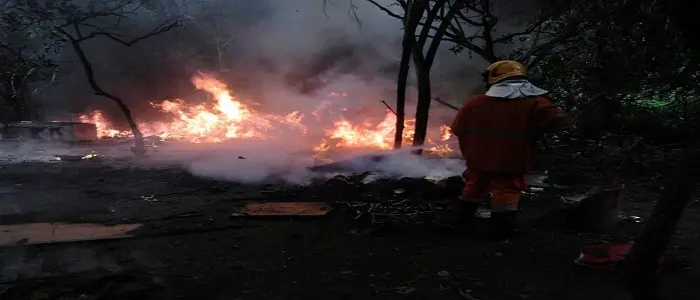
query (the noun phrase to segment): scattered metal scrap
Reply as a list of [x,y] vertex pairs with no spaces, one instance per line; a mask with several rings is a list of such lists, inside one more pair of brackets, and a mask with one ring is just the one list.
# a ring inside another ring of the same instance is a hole
[[341,208],[355,212],[355,220],[367,221],[372,224],[414,225],[433,222],[440,217],[438,212],[446,208],[449,204],[447,199],[460,194],[463,184],[460,178],[435,179],[431,178],[406,178],[395,180],[379,179],[368,181],[372,174],[368,173],[363,176],[348,177],[337,176],[326,183],[330,188],[330,194],[325,196],[330,199],[336,199],[335,204]]
[[341,202],[337,202],[337,204],[344,205],[348,208],[355,211],[356,215],[354,219],[358,220],[363,218],[367,218],[371,224],[420,224],[432,221],[436,218],[435,211],[443,207],[429,202],[419,202],[414,200],[404,199],[393,199],[374,202],[361,201]]
[[[412,225],[439,222],[445,211],[451,207],[451,201],[460,195],[465,184],[460,176],[444,178],[414,178],[390,179],[374,178],[367,180],[375,174],[366,173],[349,177],[340,175],[325,182],[321,187],[325,189],[317,194],[319,198],[331,202],[340,209],[354,213],[354,220],[375,224]],[[544,205],[547,215],[559,211],[565,212],[567,225],[585,230],[611,228],[620,218],[621,195],[624,185],[605,185],[590,187],[581,186],[577,187],[560,186],[547,181],[546,175],[530,177],[529,190],[523,193],[537,196],[546,191],[554,192],[553,197],[545,195],[541,198],[554,200]],[[489,218],[490,210],[483,206],[476,215],[481,218]],[[631,222],[641,222],[641,217],[624,218]],[[587,192],[576,195],[579,190]],[[559,197],[560,193],[566,196]]]
[[626,221],[633,223],[642,223],[643,221],[643,219],[641,217],[633,215],[622,213],[621,215],[620,213],[620,218]]
[[75,162],[93,159],[98,158],[98,155],[94,152],[92,152],[85,155],[55,155],[54,161],[58,161]]
[[151,194],[152,195],[145,196],[141,196],[141,199],[148,202],[157,202],[158,200],[155,196]]

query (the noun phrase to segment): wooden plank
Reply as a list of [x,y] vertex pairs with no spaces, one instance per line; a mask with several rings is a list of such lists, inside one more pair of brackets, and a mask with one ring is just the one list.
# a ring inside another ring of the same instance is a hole
[[5,246],[35,244],[41,244],[95,240],[128,238],[133,236],[128,233],[142,226],[140,224],[121,224],[112,226],[108,226],[100,224],[92,224],[86,223],[82,224],[58,223],[30,223],[26,224],[0,225],[0,246]]
[[249,203],[242,207],[235,210],[231,217],[262,217],[285,216],[319,217],[328,214],[332,209],[328,203],[324,202],[268,202],[264,203]]

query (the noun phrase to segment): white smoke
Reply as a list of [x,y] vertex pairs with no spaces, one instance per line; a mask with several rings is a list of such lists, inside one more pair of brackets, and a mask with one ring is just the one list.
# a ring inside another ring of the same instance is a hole
[[[234,141],[213,145],[166,147],[151,155],[153,164],[167,161],[183,163],[194,175],[243,182],[257,182],[271,176],[281,176],[292,182],[305,182],[318,175],[305,170],[314,163],[310,150],[339,115],[338,108],[348,108],[342,116],[353,121],[369,117],[381,117],[387,112],[381,100],[393,105],[396,72],[398,68],[402,33],[401,21],[388,15],[366,1],[277,0],[202,0],[178,5],[176,1],[161,1],[165,8],[156,12],[157,17],[183,16],[186,26],[173,32],[147,40],[138,46],[128,50],[117,44],[95,42],[84,45],[105,89],[121,94],[131,106],[137,118],[146,118],[154,113],[147,104],[172,95],[188,100],[193,87],[185,80],[203,66],[214,71],[231,87],[235,95],[261,104],[255,108],[263,112],[284,115],[297,110],[303,113],[307,121],[314,119],[313,111],[324,101],[329,101],[336,115],[324,114],[310,126],[307,137],[294,133],[283,133],[283,139],[260,141]],[[461,103],[478,83],[478,75],[486,63],[480,59],[470,59],[467,54],[454,55],[445,44],[439,52],[432,70],[433,94],[455,104]],[[92,96],[92,90],[86,89],[85,78],[66,49],[64,67],[74,68],[55,88],[46,88],[47,103],[72,103],[89,101],[91,108],[107,108],[116,121],[122,119],[112,102]],[[383,168],[386,174],[424,176],[443,170],[459,173],[453,168],[440,165],[437,161],[410,156],[398,156],[367,168]],[[431,108],[430,132],[452,119],[454,111],[435,105]],[[145,27],[153,25],[153,13],[142,12],[132,21]],[[407,117],[411,118],[414,113],[415,88],[409,87]],[[381,0],[377,2],[401,13],[392,0]],[[329,98],[328,93],[346,92],[347,97]]]
[[[179,158],[194,175],[238,182],[255,183],[273,177],[297,184],[307,183],[316,178],[330,176],[334,174],[308,171],[309,167],[319,163],[311,157],[311,148],[340,115],[339,108],[347,108],[342,117],[352,120],[361,120],[368,117],[382,118],[386,112],[381,100],[391,103],[395,93],[395,71],[398,67],[402,29],[401,22],[365,1],[353,1],[354,9],[348,1],[328,1],[326,6],[319,0],[298,0],[294,1],[263,1],[257,4],[270,9],[263,19],[248,28],[233,27],[227,28],[229,36],[235,36],[236,46],[227,49],[233,69],[229,79],[234,87],[239,80],[254,79],[249,94],[262,104],[261,109],[282,115],[299,109],[312,124],[306,138],[290,132],[286,139],[270,139],[263,141],[235,141],[207,146],[210,155],[193,158]],[[462,171],[446,166],[442,162],[409,155],[396,155],[377,164],[356,165],[347,172],[375,171],[387,176],[397,177],[408,176],[423,177],[435,174],[458,174]],[[308,93],[299,90],[299,85],[289,83],[290,76],[309,77],[302,83],[319,84]],[[314,117],[312,113],[325,100],[330,108]],[[413,115],[413,104],[407,106],[407,118]],[[409,103],[413,103],[415,94],[413,88],[409,93]],[[381,3],[394,9],[393,1],[381,1]],[[345,97],[327,97],[332,93],[343,93]],[[362,154],[356,152],[337,159],[348,159],[352,156]],[[362,159],[355,159],[353,163],[362,164]],[[224,2],[216,2],[223,7],[228,7]],[[441,53],[455,59],[454,54]],[[442,122],[432,122],[435,128]],[[237,70],[246,70],[243,75]]]

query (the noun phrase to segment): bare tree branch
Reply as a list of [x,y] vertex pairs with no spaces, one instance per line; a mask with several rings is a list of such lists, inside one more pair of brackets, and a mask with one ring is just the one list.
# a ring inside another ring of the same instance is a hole
[[[390,16],[400,20],[404,20],[404,16],[402,16],[398,14],[393,12],[387,8],[383,6],[374,0],[364,0],[369,2],[378,8],[386,13]],[[445,35],[455,40],[458,40],[458,37],[446,31]],[[425,26],[429,24],[423,21],[422,21],[418,23],[418,24],[425,27]],[[430,29],[437,31],[439,27],[430,25]],[[401,0],[397,0],[398,4],[399,3],[403,2]],[[403,3],[402,6],[404,5]]]
[[434,38],[433,38],[425,57],[426,59],[425,64],[431,67],[435,57],[440,44],[442,40],[443,36],[456,13],[458,9],[458,5],[449,5],[448,3],[449,9],[445,15],[443,20],[438,29]]
[[535,47],[528,52],[523,55],[520,59],[522,61],[529,61],[526,67],[531,68],[537,64],[543,57],[539,54],[545,53],[551,50],[564,41],[576,35],[578,31],[580,25],[586,18],[584,13],[580,12],[578,15],[570,19],[563,30],[555,37],[544,43],[540,45]]
[[542,16],[536,21],[529,25],[524,31],[511,33],[502,36],[498,38],[494,39],[494,43],[498,43],[507,42],[517,37],[522,36],[528,35],[534,33],[537,29],[541,27],[542,24],[546,22],[549,18],[547,17]]
[[[119,36],[111,32],[105,31],[98,31],[92,32],[85,36],[80,36],[76,41],[80,42],[92,39],[101,36],[108,38],[125,46],[130,47],[139,42],[143,40],[163,33],[171,30],[175,28],[180,26],[180,23],[176,21],[166,21],[154,29],[150,32],[140,36],[128,39],[117,37]],[[78,29],[80,25],[76,25],[76,32]],[[58,27],[55,28],[58,30]]]
[[427,25],[424,25],[419,36],[417,44],[420,45],[424,45],[427,40],[430,30],[436,18],[438,13],[441,11],[441,7],[448,1],[446,0],[436,0],[432,7],[432,9],[428,3],[426,6],[428,13],[424,22]]

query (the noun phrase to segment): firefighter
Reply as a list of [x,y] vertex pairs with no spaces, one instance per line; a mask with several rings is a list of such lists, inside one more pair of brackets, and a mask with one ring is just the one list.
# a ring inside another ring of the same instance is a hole
[[472,222],[478,205],[490,203],[491,215],[489,222],[489,236],[496,240],[507,240],[514,234],[516,217],[521,192],[527,187],[525,176],[534,160],[536,142],[545,133],[556,133],[573,129],[573,120],[546,98],[548,91],[529,83],[525,67],[517,61],[503,60],[490,65],[482,75],[487,87],[486,95],[476,95],[469,98],[459,111],[451,127],[453,134],[458,137],[461,153],[466,161],[467,169],[463,174],[465,181],[465,188],[454,209],[457,225],[464,228]]

